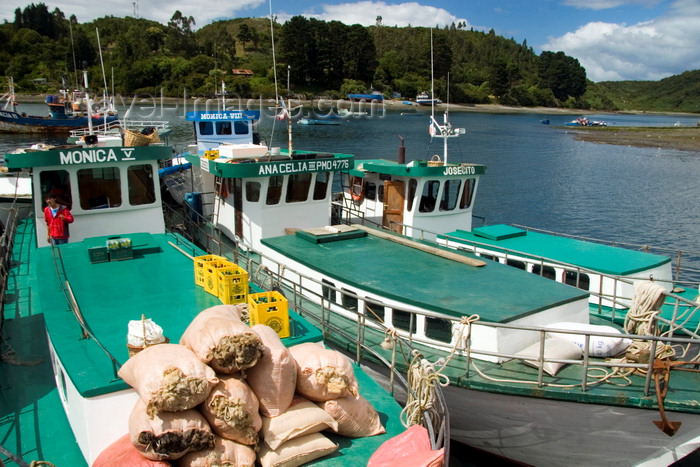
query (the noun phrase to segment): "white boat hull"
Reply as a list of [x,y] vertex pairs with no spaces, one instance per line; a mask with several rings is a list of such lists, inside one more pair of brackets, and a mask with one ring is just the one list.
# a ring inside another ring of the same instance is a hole
[[670,437],[657,428],[652,422],[661,418],[658,412],[650,410],[551,400],[532,397],[504,395],[449,386],[443,389],[448,405],[451,424],[451,437],[455,441],[523,463],[539,466],[561,466],[566,465],[589,466],[615,465],[622,466],[642,465],[647,466],[666,466],[686,456],[700,447],[700,416],[686,413],[667,412],[669,420],[683,422],[675,436]]

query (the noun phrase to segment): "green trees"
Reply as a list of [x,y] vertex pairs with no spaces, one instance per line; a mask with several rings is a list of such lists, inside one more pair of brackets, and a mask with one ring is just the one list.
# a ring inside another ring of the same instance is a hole
[[[525,106],[562,106],[605,109],[619,109],[632,105],[651,110],[656,106],[696,111],[697,85],[687,77],[666,82],[662,91],[652,83],[619,85],[587,82],[585,70],[576,59],[561,52],[545,51],[538,57],[527,44],[497,36],[493,30],[486,33],[467,29],[461,24],[433,30],[433,84],[431,78],[430,28],[417,27],[388,27],[378,15],[374,25],[366,27],[297,16],[282,24],[274,23],[277,50],[278,84],[282,91],[289,66],[291,87],[297,94],[343,97],[352,92],[382,91],[387,95],[395,92],[409,99],[434,86],[435,97],[455,103],[496,103]],[[58,8],[51,12],[44,3],[16,9],[14,21],[0,24],[0,71],[14,78],[19,92],[53,92],[64,74],[71,77],[74,85],[79,82],[79,70],[88,69],[92,86],[102,84],[96,28],[100,35],[104,62],[109,81],[113,70],[116,92],[123,94],[162,93],[172,96],[188,95],[209,96],[225,82],[228,90],[244,97],[271,96],[275,94],[270,25],[268,18],[239,18],[214,22],[194,31],[194,18],[178,10],[165,25],[141,18],[104,17],[82,25],[74,15],[68,20]],[[234,69],[252,69],[253,76],[233,74]],[[44,86],[38,77],[49,81]]]

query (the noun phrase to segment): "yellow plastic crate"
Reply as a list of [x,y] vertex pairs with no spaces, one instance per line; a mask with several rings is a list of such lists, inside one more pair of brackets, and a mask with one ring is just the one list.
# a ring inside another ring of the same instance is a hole
[[195,284],[204,287],[205,285],[205,265],[206,265],[214,261],[227,261],[224,257],[216,255],[205,255],[203,256],[199,256],[194,258],[194,268]]
[[267,325],[277,332],[280,338],[290,337],[290,331],[287,299],[283,295],[276,291],[248,294],[248,303],[249,309],[250,325],[261,324]]
[[234,264],[226,260],[221,261],[212,261],[207,263],[204,267],[204,272],[205,280],[204,287],[205,291],[213,295],[218,297],[218,271],[222,268],[228,268]]
[[247,303],[248,287],[248,273],[242,268],[230,262],[231,265],[227,267],[221,267],[217,269],[218,289],[218,296],[223,304],[232,304]]

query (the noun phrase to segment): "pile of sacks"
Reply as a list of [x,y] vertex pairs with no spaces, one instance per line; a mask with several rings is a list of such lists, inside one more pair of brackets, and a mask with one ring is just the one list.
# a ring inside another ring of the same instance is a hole
[[257,460],[263,466],[297,466],[334,452],[339,447],[320,431],[328,430],[347,437],[363,437],[385,433],[376,410],[359,392],[351,362],[342,354],[316,343],[306,343],[286,348],[273,328],[263,325],[248,326],[242,321],[243,306],[219,305],[205,310],[198,314],[183,334],[179,344],[160,344],[145,348],[125,362],[118,375],[138,392],[139,400],[134,406],[129,419],[129,433],[100,454],[93,467],[112,465],[173,465],[198,467],[220,465],[253,466]]

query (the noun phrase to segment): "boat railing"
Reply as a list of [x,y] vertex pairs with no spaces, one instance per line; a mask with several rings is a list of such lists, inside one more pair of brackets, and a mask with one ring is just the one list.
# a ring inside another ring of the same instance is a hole
[[[123,128],[140,130],[149,127],[155,128],[159,133],[163,132],[169,128],[169,121],[153,120],[140,120],[120,119],[109,122],[93,126],[92,133],[97,134],[106,134],[120,131]],[[70,132],[70,136],[79,138],[87,135],[91,133],[89,127],[72,130]]]
[[112,365],[114,379],[118,379],[118,371],[121,366],[119,362],[99,340],[91,330],[89,325],[85,319],[75,296],[67,276],[60,247],[51,245],[51,251],[57,277],[59,284],[67,303],[79,326],[82,339],[91,339],[98,347],[109,359]]
[[10,269],[14,245],[15,234],[21,217],[19,207],[16,198],[9,208],[0,208],[6,213],[2,216],[5,219],[4,228],[0,237],[0,331],[2,330],[4,322],[4,313],[2,313],[4,306],[8,279],[10,274]]
[[544,233],[550,235],[563,237],[611,246],[624,248],[632,250],[658,254],[670,257],[674,263],[674,281],[678,283],[685,282],[681,275],[694,277],[700,280],[700,267],[685,266],[681,264],[686,256],[696,260],[700,259],[700,253],[696,253],[690,254],[679,249],[643,244],[605,240],[592,237],[568,234],[516,224],[512,225],[523,230]]
[[[407,340],[385,327],[377,331],[386,336],[392,348],[389,359],[375,350],[376,342],[368,340],[364,330],[367,323],[362,318],[355,322],[354,333],[332,321],[330,301],[314,290],[326,285],[315,279],[291,270],[280,263],[257,252],[243,248],[223,235],[218,230],[208,228],[205,222],[192,221],[190,216],[175,211],[166,206],[166,215],[170,220],[167,225],[183,226],[175,232],[181,235],[173,235],[173,244],[188,251],[194,257],[197,253],[189,242],[195,243],[207,253],[216,254],[230,258],[249,272],[249,281],[264,290],[272,290],[276,288],[286,294],[291,309],[316,325],[327,339],[332,343],[342,336],[345,341],[354,343],[353,348],[343,347],[345,351],[352,352],[356,362],[365,365],[378,365],[388,370],[386,389],[395,396],[411,393],[414,398],[418,396],[399,369],[398,362],[398,352],[402,352],[404,361],[409,360],[413,350]],[[445,460],[449,459],[449,418],[444,397],[440,389],[436,388],[432,408],[422,413],[423,424],[431,434],[431,438],[438,447],[445,447]],[[184,238],[188,242],[181,242],[179,238]],[[342,293],[339,288],[335,293]]]

